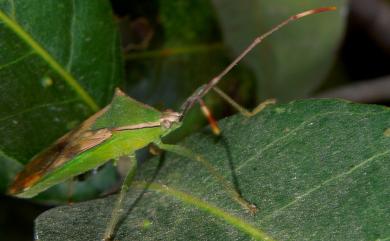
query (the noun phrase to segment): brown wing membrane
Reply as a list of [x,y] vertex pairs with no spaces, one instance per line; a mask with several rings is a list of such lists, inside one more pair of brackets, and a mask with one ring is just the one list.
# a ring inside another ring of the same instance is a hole
[[73,157],[80,153],[100,144],[112,136],[111,130],[106,129],[102,129],[94,131],[89,131],[89,128],[95,123],[96,119],[108,110],[108,106],[86,119],[77,129],[76,129],[66,134],[55,142],[52,146],[35,156],[16,177],[14,181],[8,189],[8,193],[12,195],[19,193],[35,184],[43,176],[49,171],[64,164]]

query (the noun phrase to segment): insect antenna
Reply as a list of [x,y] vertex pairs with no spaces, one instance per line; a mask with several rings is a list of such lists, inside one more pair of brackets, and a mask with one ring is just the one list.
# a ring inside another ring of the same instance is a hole
[[209,92],[231,69],[235,66],[255,47],[259,44],[266,38],[270,35],[289,23],[290,22],[301,18],[306,16],[323,12],[328,11],[332,11],[336,10],[336,7],[333,6],[329,7],[323,7],[309,10],[299,13],[288,18],[271,29],[267,32],[255,38],[250,45],[244,49],[242,53],[227,66],[220,74],[213,78],[207,83],[198,88],[182,105],[180,109],[181,116],[179,120],[182,120],[187,112],[191,109],[196,102],[202,103],[201,98]]

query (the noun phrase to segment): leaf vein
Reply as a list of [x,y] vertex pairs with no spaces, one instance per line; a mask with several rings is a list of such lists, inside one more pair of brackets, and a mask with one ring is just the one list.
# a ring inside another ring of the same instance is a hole
[[170,195],[182,201],[182,202],[190,204],[197,208],[213,215],[221,219],[234,226],[238,229],[246,233],[257,240],[265,240],[270,241],[275,240],[263,231],[249,223],[245,222],[244,220],[229,213],[219,208],[196,197],[168,186],[156,183],[137,182],[133,182],[133,185],[137,188],[144,188],[146,187],[150,190],[152,190]]
[[9,29],[13,30],[15,34],[19,36],[21,40],[22,40],[36,52],[41,58],[45,60],[48,65],[62,77],[64,81],[68,83],[69,86],[75,90],[75,91],[81,98],[93,111],[98,111],[99,107],[86,90],[77,82],[75,78],[58,63],[38,42],[15,21],[6,14],[0,9],[0,20],[5,23],[5,24]]
[[13,60],[2,65],[0,65],[0,70],[5,69],[3,68],[7,68],[21,61],[30,56],[35,52],[31,51],[26,54],[19,57]]
[[382,238],[375,240],[378,241],[383,241],[390,240],[390,236],[388,237]]
[[111,69],[110,84],[110,90],[114,89],[113,88],[113,83],[114,83],[113,79],[115,78],[115,73],[116,67],[115,69],[116,63],[116,57],[115,59],[116,54],[116,50],[115,46],[118,39],[118,32],[116,31],[114,36],[114,40],[112,46],[111,55],[112,53]]
[[3,122],[9,119],[19,115],[24,114],[28,112],[36,111],[38,109],[53,106],[57,105],[57,106],[61,105],[65,105],[76,101],[80,99],[78,98],[75,98],[67,100],[58,102],[41,104],[42,105],[37,105],[27,109],[21,111],[13,114],[11,115],[6,116],[2,118],[0,118],[0,122]]
[[285,205],[279,208],[263,218],[263,221],[268,219],[276,215],[282,211],[295,204],[302,200],[305,197],[318,190],[322,187],[328,184],[333,181],[335,181],[349,175],[355,171],[363,167],[373,161],[379,157],[384,156],[390,153],[390,149],[381,153],[374,155],[369,158],[364,160],[357,165],[351,168],[347,171],[343,172],[324,181],[310,189],[301,195],[297,197],[292,201]]
[[72,2],[71,0],[72,8],[72,15],[70,23],[69,32],[70,45],[69,52],[68,62],[67,63],[66,68],[70,73],[73,58],[74,50],[74,33],[73,35],[74,30],[76,14],[75,13],[75,0],[73,0]]
[[256,158],[260,156],[263,152],[269,149],[276,144],[289,137],[294,134],[295,134],[309,123],[313,121],[318,118],[322,118],[329,115],[336,114],[351,114],[356,115],[381,114],[389,111],[384,111],[372,113],[367,113],[363,112],[361,113],[356,113],[347,111],[343,112],[337,111],[331,111],[314,115],[310,118],[304,121],[285,135],[281,136],[282,137],[277,138],[258,151],[240,165],[236,167],[237,168],[233,171],[237,171],[241,169]]
[[11,10],[11,15],[12,19],[16,19],[15,4],[14,0],[10,0]]
[[8,155],[9,154],[4,153],[4,151],[0,150],[0,155],[1,159],[6,160],[7,160],[11,161],[20,165],[20,167],[21,169],[23,165],[15,158]]

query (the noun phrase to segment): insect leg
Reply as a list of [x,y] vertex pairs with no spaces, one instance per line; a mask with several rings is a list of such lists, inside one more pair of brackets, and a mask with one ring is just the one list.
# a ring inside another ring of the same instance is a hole
[[336,10],[336,7],[330,6],[332,7],[323,7],[302,12],[294,15],[283,21],[269,30],[269,31],[255,38],[252,43],[247,46],[241,53],[241,54],[234,59],[226,68],[222,70],[222,72],[212,79],[207,83],[203,85],[194,92],[182,105],[181,109],[182,117],[186,114],[188,110],[192,108],[196,101],[201,98],[205,95],[218,84],[221,79],[232,69],[255,47],[259,44],[270,35],[278,30],[292,21],[299,19],[306,16],[323,12]]
[[112,239],[117,224],[123,214],[124,211],[122,207],[127,192],[131,184],[136,173],[137,165],[137,160],[134,153],[133,153],[129,156],[132,163],[132,166],[130,167],[128,172],[125,178],[123,183],[119,194],[113,209],[109,223],[105,231],[103,240],[108,241]]
[[224,188],[233,200],[235,201],[251,213],[255,213],[257,210],[255,205],[250,203],[243,198],[232,184],[224,178],[214,166],[208,161],[200,155],[195,153],[189,149],[181,146],[175,145],[166,144],[159,142],[161,143],[155,143],[160,149],[168,151],[188,158],[196,161],[202,164],[208,171]]
[[275,104],[277,100],[273,99],[268,99],[262,102],[252,110],[251,111],[242,106],[235,101],[220,89],[219,88],[215,86],[213,89],[216,93],[226,101],[233,107],[243,115],[247,117],[250,117],[260,112],[266,107],[271,104]]
[[71,205],[73,202],[73,198],[75,182],[76,182],[75,178],[72,178],[68,181],[67,186],[67,201],[68,205]]

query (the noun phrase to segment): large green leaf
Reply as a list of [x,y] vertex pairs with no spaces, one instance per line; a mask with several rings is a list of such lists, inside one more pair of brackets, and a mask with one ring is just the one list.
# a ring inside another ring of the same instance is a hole
[[[277,240],[383,240],[390,236],[389,222],[390,218],[389,194],[390,148],[390,111],[386,107],[356,104],[335,100],[306,100],[271,106],[252,118],[247,119],[238,115],[221,121],[223,135],[217,139],[207,131],[194,135],[181,144],[204,156],[218,168],[229,180],[233,179],[244,197],[258,207],[257,215],[252,216],[231,200],[224,190],[199,163],[171,154],[167,154],[164,162],[154,159],[141,166],[141,172],[127,197],[128,214],[117,231],[116,240],[250,240],[267,236]],[[108,221],[116,195],[108,198],[53,209],[41,215],[36,221],[36,233],[40,240],[99,240]],[[142,196],[144,180],[151,183]]]
[[98,109],[110,100],[114,87],[122,77],[122,68],[118,36],[109,2],[104,0],[92,1],[58,0],[24,0],[13,1],[0,0],[0,93],[0,162],[2,171],[7,172],[7,176],[1,176],[1,192],[20,168],[25,163],[33,156]]
[[289,100],[306,96],[318,87],[326,76],[333,62],[334,56],[343,35],[347,6],[344,0],[332,0],[328,1],[318,0],[303,0],[299,1],[285,0],[264,1],[260,0],[239,1],[213,0],[225,41],[232,51],[235,57],[257,36],[267,31],[272,27],[288,17],[297,13],[314,8],[330,6],[336,6],[338,10],[332,13],[328,12],[315,16],[309,16],[280,30],[266,40],[250,54],[244,61],[256,75],[257,91],[257,97],[261,99],[268,98],[277,98],[281,100]]

